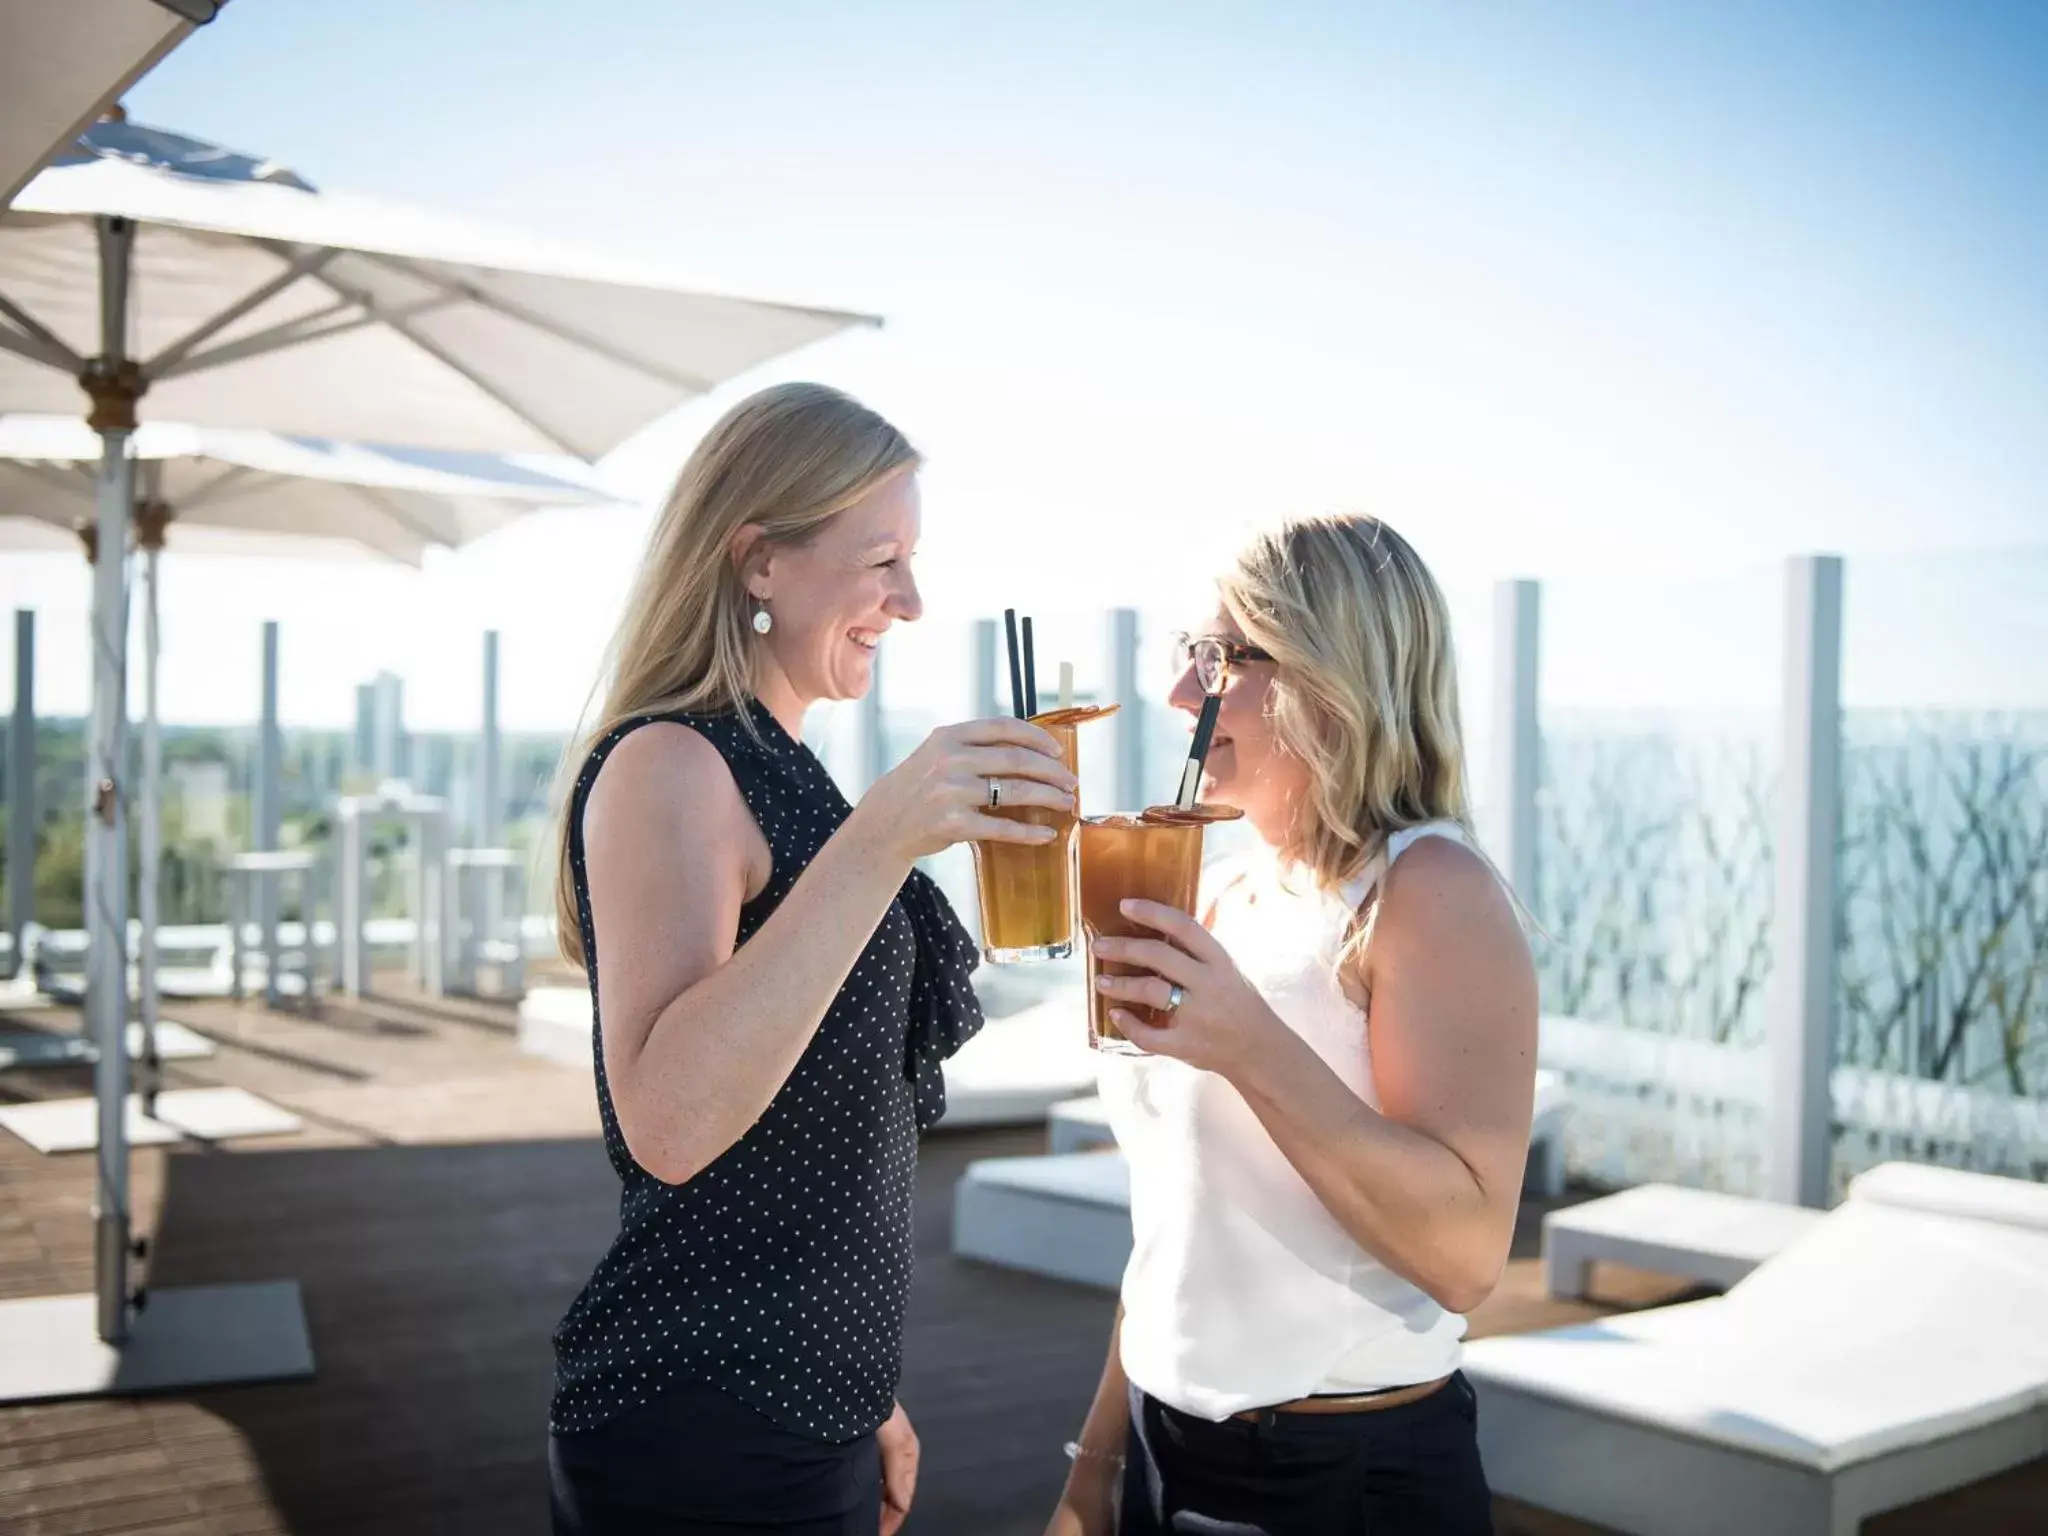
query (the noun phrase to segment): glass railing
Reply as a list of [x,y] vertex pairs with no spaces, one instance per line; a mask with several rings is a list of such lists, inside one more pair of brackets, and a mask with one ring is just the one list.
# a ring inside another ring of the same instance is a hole
[[1745,1191],[1759,1185],[1762,1153],[1760,1055],[1765,990],[1771,963],[1772,861],[1778,749],[1775,733],[1782,577],[1762,567],[1680,580],[1554,580],[1542,589],[1535,916],[1546,1064],[1565,1074],[1572,1101],[1567,1160],[1580,1172],[1612,1184],[1657,1178]]
[[1906,1157],[2048,1177],[2048,549],[1866,559],[1847,561],[1844,586],[1842,795],[1837,877],[1835,1182],[1888,1157]]
[[[1765,563],[1673,580],[1625,573],[1549,580],[1541,590],[1539,772],[1532,909],[1543,1002],[1545,1064],[1565,1075],[1573,1103],[1568,1155],[1580,1173],[1618,1184],[1660,1177],[1737,1190],[1760,1188],[1781,771],[1785,570]],[[1904,1156],[2048,1175],[2048,548],[1951,556],[1853,559],[1846,562],[1835,1039],[1836,1182],[1884,1157]],[[879,743],[870,744],[860,703],[821,706],[806,735],[851,796],[915,749],[932,728],[1009,694],[999,642],[992,688],[978,679],[975,619],[940,612],[892,634],[883,654]],[[164,921],[218,922],[221,862],[247,844],[254,728],[165,730]],[[1083,806],[1118,809],[1129,777],[1141,803],[1171,795],[1187,748],[1188,718],[1164,703],[1175,678],[1169,636],[1187,614],[1146,608],[1137,614],[1135,768],[1121,774],[1116,744],[1132,738],[1105,724],[1083,740]],[[38,732],[36,918],[59,930],[80,924],[84,722],[45,717]],[[324,847],[334,795],[365,787],[351,730],[285,730],[285,842]],[[533,856],[532,910],[548,904],[551,789],[566,733],[505,733],[500,778],[504,835]],[[1487,825],[1495,652],[1493,588],[1450,586],[1474,809]],[[1103,609],[1035,612],[1042,704],[1051,704],[1066,659],[1082,701],[1109,697],[1118,670]],[[470,732],[414,732],[409,747],[417,787],[448,797],[466,827],[475,806],[478,755]],[[372,865],[373,914],[403,910],[406,849],[378,843]],[[928,866],[971,927],[975,912],[971,855],[957,848]],[[407,687],[475,690],[473,658],[466,651]],[[1243,847],[1251,833],[1240,825],[1212,833],[1212,857]]]

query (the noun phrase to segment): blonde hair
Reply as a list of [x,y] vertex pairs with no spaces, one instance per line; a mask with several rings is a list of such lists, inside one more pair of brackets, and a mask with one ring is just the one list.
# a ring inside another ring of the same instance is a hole
[[[1447,603],[1426,565],[1407,542],[1377,517],[1333,515],[1292,520],[1252,540],[1219,584],[1224,603],[1251,642],[1271,653],[1277,665],[1267,707],[1279,745],[1307,767],[1310,792],[1298,807],[1283,856],[1307,868],[1320,888],[1333,892],[1384,853],[1391,834],[1429,821],[1450,821],[1471,832],[1454,653]],[[1343,959],[1352,959],[1368,937],[1369,923],[1354,935]]]
[[651,533],[648,548],[607,655],[608,683],[601,708],[564,757],[557,785],[556,913],[558,945],[570,964],[586,966],[570,856],[574,780],[594,746],[616,726],[635,717],[672,711],[737,714],[753,730],[747,706],[755,684],[751,602],[731,544],[742,527],[757,525],[763,546],[798,545],[884,480],[921,462],[905,435],[880,415],[833,388],[811,383],[788,383],[762,390],[739,403],[715,424],[686,461]]

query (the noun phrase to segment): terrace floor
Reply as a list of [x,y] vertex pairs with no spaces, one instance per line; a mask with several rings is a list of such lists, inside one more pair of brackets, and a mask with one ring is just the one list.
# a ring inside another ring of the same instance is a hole
[[[287,1277],[300,1280],[319,1368],[315,1380],[142,1399],[0,1409],[0,1534],[28,1536],[151,1531],[161,1536],[545,1533],[544,1418],[550,1380],[548,1333],[610,1236],[617,1189],[601,1151],[589,1076],[519,1055],[509,1006],[401,996],[327,1001],[315,1017],[214,1002],[167,1006],[166,1013],[216,1040],[219,1054],[170,1068],[169,1086],[240,1085],[290,1107],[307,1121],[303,1133],[230,1146],[138,1150],[133,1159],[137,1227],[154,1235],[150,1282],[159,1286]],[[921,1156],[917,1209],[919,1261],[901,1393],[924,1439],[923,1479],[908,1531],[926,1536],[1038,1536],[1062,1479],[1062,1455],[1095,1383],[1114,1302],[1108,1294],[959,1261],[947,1249],[952,1185],[973,1157],[1038,1150],[1042,1132],[1009,1130],[933,1135]],[[0,1298],[91,1289],[89,1157],[44,1157],[0,1132]],[[1674,1297],[1669,1281],[1616,1268],[1597,1277],[1607,1308],[1553,1303],[1542,1292],[1534,1205],[1527,1207],[1507,1280],[1474,1318],[1474,1333],[1529,1330]],[[2039,1531],[2048,1501],[2048,1460],[1865,1524],[1869,1536]],[[87,1074],[70,1069],[0,1072],[0,1102],[88,1093]],[[1503,1536],[1584,1536],[1593,1528],[1500,1500],[1496,1519]],[[2,1020],[10,1028],[75,1029],[76,1017],[54,1008]]]

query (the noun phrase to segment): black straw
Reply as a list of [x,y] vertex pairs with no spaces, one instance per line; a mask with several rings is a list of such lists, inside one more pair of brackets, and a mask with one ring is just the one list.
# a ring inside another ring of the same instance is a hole
[[1020,665],[1017,617],[1015,609],[1006,609],[1004,615],[1012,698],[1013,715],[1020,719],[1026,718],[1022,671]]
[[1027,718],[1035,718],[1039,712],[1035,665],[1035,656],[1032,618],[1026,616],[1021,619],[1023,682]]
[[1210,694],[1205,699],[1196,726],[1189,756],[1175,803],[1179,809],[1192,810],[1196,804],[1200,781],[1216,724],[1220,703],[1220,695]]

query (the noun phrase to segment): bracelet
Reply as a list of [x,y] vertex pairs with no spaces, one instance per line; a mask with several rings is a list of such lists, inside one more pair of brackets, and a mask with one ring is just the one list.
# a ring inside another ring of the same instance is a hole
[[1091,1460],[1108,1463],[1120,1470],[1126,1465],[1126,1457],[1120,1453],[1091,1449],[1071,1440],[1063,1447],[1065,1455],[1070,1461]]

